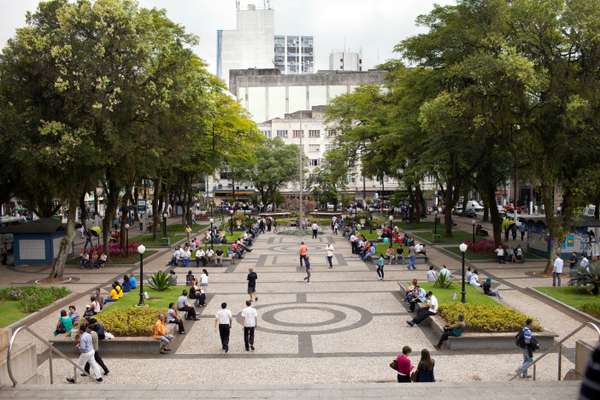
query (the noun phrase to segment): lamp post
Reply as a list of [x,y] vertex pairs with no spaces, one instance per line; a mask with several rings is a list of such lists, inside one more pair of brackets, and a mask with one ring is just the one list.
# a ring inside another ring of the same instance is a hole
[[466,300],[465,281],[465,254],[467,250],[468,246],[464,243],[459,244],[459,249],[461,253],[462,257],[462,271],[461,292],[461,303],[465,304]]
[[165,213],[163,213],[163,237],[167,238],[167,219],[168,215],[165,211]]
[[214,235],[213,228],[214,219],[212,218],[210,218],[210,241],[211,249],[213,249],[213,239]]
[[230,211],[230,233],[233,234],[233,220],[234,212],[232,208]]
[[125,256],[127,257],[129,256],[128,239],[128,233],[130,226],[129,224],[125,224],[124,229],[125,227]]
[[140,255],[140,282],[139,289],[140,287],[139,296],[139,301],[138,306],[144,306],[144,287],[143,266],[143,260],[144,254],[146,250],[145,246],[142,244],[140,244],[137,249],[137,250]]
[[390,215],[389,217],[390,229],[393,230],[393,217],[394,219],[393,215]]
[[476,228],[476,221],[474,218],[472,221],[472,243],[475,244]]

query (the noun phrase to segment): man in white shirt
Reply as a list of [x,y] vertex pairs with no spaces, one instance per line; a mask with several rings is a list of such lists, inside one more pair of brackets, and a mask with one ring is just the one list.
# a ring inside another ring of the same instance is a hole
[[[102,382],[103,380],[101,373],[100,367],[96,361],[94,357],[94,353],[93,340],[91,334],[91,327],[88,325],[85,332],[81,336],[80,341],[78,347],[80,354],[78,361],[78,364],[82,370],[88,362],[90,366],[93,374],[97,382]],[[71,383],[75,383],[75,377],[71,378],[66,378],[67,382]]]
[[203,266],[206,266],[206,254],[204,250],[205,249],[199,248],[196,252],[195,257],[196,267],[198,268],[200,267],[200,263],[202,263]]
[[328,264],[329,264],[329,268],[332,269],[333,267],[332,261],[333,259],[335,249],[332,243],[329,243],[326,248]]
[[356,254],[357,251],[356,250],[358,238],[357,237],[355,234],[351,234],[350,237],[351,246],[352,250],[352,254]]
[[215,261],[215,254],[214,250],[209,248],[206,253],[206,257],[208,262],[210,263],[214,263]]
[[317,239],[318,231],[319,228],[317,223],[315,222],[314,222],[311,227],[312,231],[312,237],[313,239]]
[[496,252],[497,262],[501,264],[505,263],[504,252],[504,248],[500,245],[494,250],[495,254]]
[[451,276],[451,272],[449,271],[445,265],[443,265],[443,266],[439,272],[439,275],[444,275],[448,278],[452,277]]
[[479,287],[481,286],[478,275],[478,271],[476,269],[471,275],[468,283],[473,286]]
[[221,309],[216,313],[215,322],[215,329],[218,327],[223,350],[226,354],[228,351],[228,347],[232,322],[232,315],[231,311],[227,307],[227,303],[223,302],[221,305]]
[[580,262],[580,267],[589,272],[589,259],[584,255]]
[[431,291],[429,291],[426,296],[425,301],[425,305],[418,311],[417,316],[410,321],[407,321],[408,325],[413,326],[416,324],[419,324],[431,316],[437,314],[438,308],[438,301]]
[[561,285],[561,275],[563,272],[564,262],[565,261],[561,258],[559,253],[557,253],[554,261],[553,268],[553,282],[552,286],[554,287],[556,286],[560,287]]
[[433,266],[430,266],[428,271],[427,272],[427,281],[430,282],[435,282],[437,278],[437,272],[435,271]]
[[241,315],[244,320],[244,342],[246,351],[255,350],[254,345],[254,338],[255,330],[257,322],[257,311],[251,306],[252,302],[247,299],[246,304],[247,307],[243,309]]

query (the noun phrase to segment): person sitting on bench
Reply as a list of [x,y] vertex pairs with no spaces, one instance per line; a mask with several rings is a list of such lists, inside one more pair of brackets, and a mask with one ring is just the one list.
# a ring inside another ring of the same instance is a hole
[[438,302],[437,297],[433,295],[432,291],[428,291],[426,295],[425,302],[424,306],[420,308],[418,312],[416,317],[406,323],[411,326],[417,325],[426,320],[431,316],[436,315],[438,310]]
[[182,319],[179,316],[176,309],[175,308],[175,303],[169,303],[169,308],[167,312],[167,323],[177,324],[178,326],[178,333],[181,334],[185,334],[185,330]]
[[457,318],[457,322],[451,325],[446,325],[437,345],[433,346],[438,350],[440,350],[443,344],[443,343],[447,341],[449,337],[460,337],[463,333],[466,325],[464,321],[464,314],[460,313]]
[[181,296],[179,296],[177,303],[177,307],[178,311],[181,311],[186,313],[186,319],[189,320],[197,320],[195,308],[194,307],[189,305],[187,301],[187,294],[188,296],[187,290],[183,290]]

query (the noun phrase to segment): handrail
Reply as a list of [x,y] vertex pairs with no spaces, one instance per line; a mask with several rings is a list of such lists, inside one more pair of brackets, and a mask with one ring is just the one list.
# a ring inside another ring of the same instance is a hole
[[74,379],[77,380],[77,368],[85,375],[89,375],[84,369],[74,362],[65,354],[56,348],[49,342],[36,333],[27,326],[21,326],[14,331],[10,339],[7,351],[7,371],[14,388],[18,383],[12,371],[11,359],[11,355],[14,343],[17,336],[22,330],[26,330],[50,349],[49,356],[50,384],[54,384],[53,373],[53,363],[52,353],[55,352],[61,357],[74,366]]
[[[600,342],[600,328],[592,322],[588,321],[583,323],[577,328],[571,332],[559,341],[554,343],[549,350],[537,357],[528,367],[533,367],[533,380],[536,381],[536,364],[543,358],[549,354],[552,353],[556,346],[558,346],[558,381],[562,381],[562,343],[569,339],[584,328],[589,326],[597,332]],[[510,382],[520,375],[520,372],[510,378]]]

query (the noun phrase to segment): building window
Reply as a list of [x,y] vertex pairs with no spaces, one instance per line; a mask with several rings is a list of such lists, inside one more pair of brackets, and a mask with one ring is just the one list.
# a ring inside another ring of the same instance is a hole
[[335,137],[337,133],[338,132],[334,129],[331,129],[327,131],[328,138],[329,137]]
[[312,138],[319,138],[320,136],[320,130],[309,130],[309,137]]
[[288,131],[286,130],[277,130],[277,137],[283,138],[287,138],[288,136]]
[[293,138],[297,138],[304,137],[304,131],[302,130],[293,130]]
[[310,166],[314,167],[318,167],[320,164],[320,159],[311,159],[310,162]]
[[271,130],[263,130],[262,133],[268,138],[272,138],[272,134]]
[[309,144],[309,152],[319,152],[320,150],[320,145],[318,144]]
[[326,144],[325,146],[325,150],[328,151],[335,149],[335,145],[333,144]]

